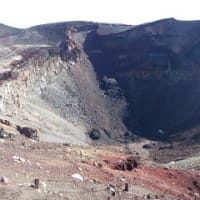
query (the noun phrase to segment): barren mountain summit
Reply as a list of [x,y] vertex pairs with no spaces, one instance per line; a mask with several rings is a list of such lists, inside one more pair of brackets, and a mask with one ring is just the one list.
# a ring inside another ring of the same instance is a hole
[[[88,22],[67,22],[35,26],[27,29],[14,29],[1,24],[1,88],[2,92],[1,103],[2,115],[11,117],[20,123],[33,124],[34,128],[47,129],[40,131],[42,135],[51,130],[51,136],[54,132],[63,137],[69,137],[68,130],[72,129],[82,130],[83,136],[91,129],[104,129],[105,135],[118,139],[128,132],[150,138],[165,140],[172,134],[198,126],[199,120],[198,113],[198,85],[199,81],[198,74],[199,69],[198,50],[200,25],[199,21],[186,22],[168,19],[133,27],[124,25],[100,24]],[[62,121],[59,127],[51,122],[55,117]],[[46,128],[51,124],[52,130]],[[50,117],[47,112],[55,116]],[[85,142],[87,137],[83,138],[79,135]],[[43,121],[48,125],[45,127]]]
[[[11,156],[11,150],[21,153],[26,157],[32,154],[34,161],[38,163],[37,148],[42,150],[43,169],[55,171],[60,162],[63,167],[67,167],[59,156],[59,151],[67,155],[66,160],[79,163],[82,168],[87,171],[87,167],[92,171],[94,166],[98,168],[97,173],[99,183],[105,184],[107,180],[118,184],[117,176],[125,177],[134,186],[134,181],[128,178],[128,173],[137,167],[134,177],[137,181],[136,194],[141,200],[145,191],[159,193],[159,199],[190,199],[199,198],[200,188],[199,181],[195,177],[199,171],[190,172],[189,169],[198,170],[200,166],[199,162],[200,138],[199,134],[200,126],[200,43],[199,39],[200,29],[200,21],[179,21],[171,18],[136,26],[132,26],[120,24],[102,24],[90,22],[66,22],[40,25],[24,29],[17,29],[0,24],[0,137],[5,138],[8,150],[7,156]],[[169,173],[173,175],[175,184],[181,181],[179,193],[170,187],[170,180],[163,181]],[[17,149],[24,140],[24,136],[35,140],[37,144],[23,147],[29,152]],[[59,149],[55,151],[57,165],[46,165],[53,161],[45,153],[56,147]],[[80,148],[80,144],[87,156],[77,153]],[[172,168],[172,172],[165,172],[163,167]],[[163,188],[156,184],[157,180],[163,182]],[[188,171],[178,173],[174,170],[174,168]],[[85,176],[92,179],[95,175],[86,173]],[[105,173],[110,173],[115,178],[111,180]],[[34,168],[33,175],[38,175],[39,171]],[[163,197],[161,192],[166,192],[169,196]],[[13,147],[13,137],[17,146]],[[68,149],[72,153],[72,157],[67,153]],[[86,161],[81,161],[82,157],[87,157]],[[97,197],[101,199],[106,199],[102,195]],[[144,183],[143,191],[140,183]],[[127,158],[124,154],[131,154]],[[69,165],[71,172],[75,172]],[[56,173],[52,176],[55,180]],[[142,174],[147,173],[147,178]],[[4,159],[10,162],[8,157]],[[156,166],[155,172],[152,166]],[[93,148],[96,153],[92,154]],[[22,159],[17,158],[20,163]],[[130,198],[124,196],[120,198]],[[118,154],[114,155],[115,150]]]

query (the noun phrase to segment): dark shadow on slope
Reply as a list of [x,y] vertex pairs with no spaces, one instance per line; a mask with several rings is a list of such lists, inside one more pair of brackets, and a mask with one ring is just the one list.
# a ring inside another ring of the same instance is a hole
[[[196,79],[189,79],[173,81],[170,76],[171,75],[171,71],[179,69],[185,71],[180,66],[178,55],[172,52],[167,46],[160,46],[153,41],[150,35],[141,35],[137,37],[125,37],[121,34],[117,34],[104,36],[96,34],[96,31],[89,33],[85,43],[84,48],[97,74],[99,80],[101,83],[105,76],[108,77],[115,78],[123,92],[129,104],[125,115],[124,122],[128,129],[132,132],[149,139],[161,141],[166,141],[169,139],[170,135],[191,128],[200,122],[200,80]],[[184,72],[185,73],[190,73],[190,69]]]

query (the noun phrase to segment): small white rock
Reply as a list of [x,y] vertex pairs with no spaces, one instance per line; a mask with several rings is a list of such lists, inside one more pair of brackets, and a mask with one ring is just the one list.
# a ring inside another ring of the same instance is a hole
[[64,195],[61,193],[59,193],[59,196],[62,197]]
[[79,179],[77,180],[83,181],[83,178],[80,174],[76,173],[72,175],[72,178]]
[[80,167],[77,168],[79,169],[77,170],[82,171],[82,168]]
[[32,164],[30,160],[27,160],[28,163],[31,167]]
[[46,193],[47,192],[46,188],[47,186],[45,181],[40,181],[41,185],[41,189],[44,190],[42,191]]
[[14,162],[21,163],[25,163],[25,159],[17,156],[14,156],[12,157]]

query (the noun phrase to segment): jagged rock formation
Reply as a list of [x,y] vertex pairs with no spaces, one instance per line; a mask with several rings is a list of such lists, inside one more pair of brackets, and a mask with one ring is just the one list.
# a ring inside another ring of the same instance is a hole
[[[85,22],[72,22],[42,25],[24,29],[11,28],[1,24],[0,29],[0,117],[22,127],[30,127],[38,130],[41,140],[86,144],[97,142],[111,143],[133,138],[134,134],[153,139],[165,140],[172,134],[198,126],[200,121],[199,86],[199,66],[200,62],[199,55],[199,43],[200,21],[191,22],[177,21],[172,18],[138,26],[114,25]],[[93,141],[89,134],[93,130],[99,130],[98,138]]]
[[0,105],[2,118],[13,121],[21,126],[27,126],[39,130],[41,140],[77,143],[82,144],[91,143],[87,133],[94,128],[99,129],[105,129],[109,134],[102,136],[109,143],[110,138],[120,138],[126,129],[122,122],[120,114],[127,104],[123,98],[113,101],[111,97],[105,96],[103,91],[99,88],[99,84],[94,70],[83,49],[83,44],[88,33],[98,25],[91,23],[65,23],[34,27],[26,30],[22,30],[15,35],[4,38],[1,44],[1,80],[1,101]]

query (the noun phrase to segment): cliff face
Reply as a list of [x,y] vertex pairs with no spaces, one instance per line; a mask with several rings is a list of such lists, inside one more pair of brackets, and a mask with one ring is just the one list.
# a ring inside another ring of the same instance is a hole
[[[88,22],[71,22],[41,25],[25,29],[16,29],[0,24],[0,167],[0,172],[3,176],[0,181],[0,199],[71,199],[132,199],[163,199],[176,200],[200,199],[200,180],[199,176],[200,162],[200,59],[200,21],[187,22],[167,19],[138,26],[134,26],[92,23]],[[36,180],[39,180],[39,190],[37,190]]]
[[200,95],[200,90],[199,85],[200,81],[199,77],[200,73],[199,69],[200,63],[199,57],[200,53],[199,42],[200,22],[196,21],[192,22],[177,21],[173,19],[167,19],[134,27],[128,30],[116,34],[102,35],[97,32],[93,32],[89,35],[85,44],[85,49],[89,56],[91,61],[97,72],[99,79],[102,80],[104,76],[112,77],[116,79],[126,98],[129,103],[124,121],[127,127],[134,132],[146,137],[156,139],[166,139],[169,135],[192,127],[198,125],[200,117],[200,105],[198,102]]
[[17,124],[29,126],[39,130],[42,140],[68,142],[84,144],[93,143],[88,134],[93,130],[98,130],[100,141],[110,143],[113,139],[121,141],[132,138],[134,134],[159,140],[166,139],[172,134],[198,126],[200,121],[200,105],[199,101],[200,95],[199,79],[200,49],[199,37],[200,29],[200,22],[196,21],[191,22],[177,21],[173,19],[169,19],[134,27],[122,25],[99,24],[87,22],[73,22],[43,25],[21,30],[9,28],[3,25],[0,34],[0,94],[0,116]]
[[93,67],[88,59],[83,49],[83,44],[88,33],[96,27],[96,24],[88,23],[81,23],[77,22],[72,25],[71,23],[65,23],[34,27],[20,32],[16,35],[5,38],[1,45],[1,88],[1,100],[0,105],[1,111],[1,117],[20,125],[32,127],[39,130],[41,140],[76,143],[83,144],[92,142],[87,134],[94,129],[97,129],[101,135],[102,140],[107,143],[113,139],[120,139],[126,130],[121,117],[126,105],[125,99],[123,98],[113,100],[112,98],[105,96],[103,91],[99,88],[99,84]]

